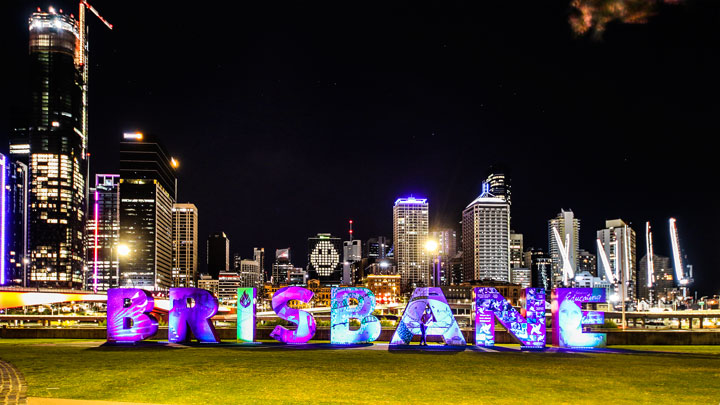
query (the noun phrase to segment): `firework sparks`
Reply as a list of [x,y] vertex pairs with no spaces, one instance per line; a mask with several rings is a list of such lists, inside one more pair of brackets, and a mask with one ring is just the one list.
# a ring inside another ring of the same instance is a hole
[[649,18],[656,14],[660,4],[677,4],[682,0],[572,0],[571,5],[573,12],[569,18],[569,22],[572,29],[577,35],[584,35],[591,34],[597,37],[601,37],[608,23],[614,21],[618,21],[629,24],[643,24],[647,22]]

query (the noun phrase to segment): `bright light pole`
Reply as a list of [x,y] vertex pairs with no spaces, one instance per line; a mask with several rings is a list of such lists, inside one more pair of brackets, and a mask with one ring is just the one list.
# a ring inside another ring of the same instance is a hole
[[[439,252],[438,248],[438,243],[434,240],[428,239],[425,244],[425,249],[428,254],[433,258],[432,266],[433,286],[438,287],[440,286],[440,258],[439,254],[435,257],[436,252]],[[435,263],[437,260],[437,269]]]
[[117,286],[119,289],[120,285],[120,256],[128,256],[130,252],[130,250],[128,246],[124,244],[118,244],[116,248],[117,258],[117,270],[116,274]]

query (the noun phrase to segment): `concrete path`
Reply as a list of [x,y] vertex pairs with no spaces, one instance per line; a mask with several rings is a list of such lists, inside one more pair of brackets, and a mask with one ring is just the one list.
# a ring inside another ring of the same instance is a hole
[[23,375],[12,365],[4,361],[0,360],[0,404],[26,404],[27,402],[26,396],[27,388]]

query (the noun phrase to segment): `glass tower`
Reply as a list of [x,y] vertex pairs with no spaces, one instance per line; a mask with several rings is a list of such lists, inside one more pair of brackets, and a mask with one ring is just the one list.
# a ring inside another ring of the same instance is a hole
[[[30,90],[31,102],[29,126],[26,132],[29,146],[29,183],[28,197],[29,211],[28,220],[29,234],[28,247],[30,259],[28,284],[32,286],[79,288],[83,286],[85,203],[87,166],[86,151],[86,133],[83,123],[85,111],[82,98],[83,84],[82,66],[80,62],[80,38],[77,22],[72,17],[56,13],[52,11],[33,13],[29,20]],[[13,139],[17,146],[24,144],[22,139]]]
[[97,174],[94,188],[90,188],[90,195],[91,205],[87,223],[86,231],[87,261],[88,265],[85,274],[85,290],[104,291],[110,288],[115,288],[119,285],[117,281],[119,273],[119,255],[118,248],[120,228],[119,221],[119,174]]
[[129,251],[120,261],[120,286],[142,288],[159,291],[168,290],[172,285],[172,209],[175,198],[175,172],[171,164],[171,158],[162,145],[139,134],[125,134],[120,151],[120,243],[127,246]]

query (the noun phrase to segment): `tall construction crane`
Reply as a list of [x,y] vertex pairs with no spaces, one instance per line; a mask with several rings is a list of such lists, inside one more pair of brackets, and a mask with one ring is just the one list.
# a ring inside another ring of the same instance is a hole
[[85,0],[81,0],[79,4],[79,43],[76,47],[75,63],[82,71],[83,82],[82,95],[82,123],[83,151],[85,153],[87,149],[88,115],[87,113],[88,97],[88,79],[89,75],[87,30],[86,21],[86,9],[88,9],[100,19],[108,28],[112,30],[113,26],[99,14],[100,13]]

